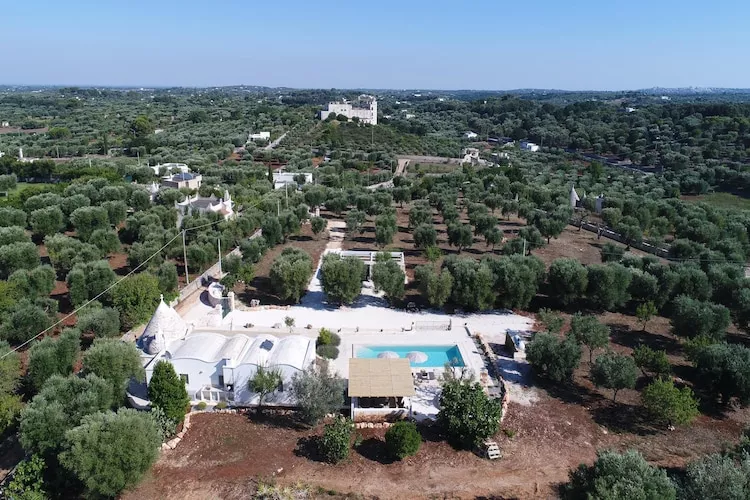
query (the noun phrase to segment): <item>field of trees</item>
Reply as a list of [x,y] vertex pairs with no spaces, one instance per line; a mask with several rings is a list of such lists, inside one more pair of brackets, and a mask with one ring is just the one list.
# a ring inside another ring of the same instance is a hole
[[[113,340],[148,319],[162,296],[173,299],[184,280],[185,255],[191,276],[201,272],[217,260],[217,239],[224,253],[239,246],[243,257],[226,259],[224,284],[284,303],[299,302],[311,275],[328,218],[346,221],[346,246],[405,251],[409,285],[398,267],[382,259],[372,277],[394,308],[412,302],[450,312],[507,309],[536,314],[540,330],[527,349],[538,386],[553,397],[561,390],[575,391],[583,380],[611,398],[614,409],[624,400],[659,435],[702,418],[747,422],[744,406],[750,399],[750,353],[746,331],[750,322],[750,280],[744,275],[750,248],[750,215],[743,197],[750,144],[750,105],[735,97],[662,102],[647,95],[560,96],[541,100],[529,95],[414,97],[393,92],[381,96],[382,126],[315,120],[320,104],[340,95],[333,91],[289,91],[279,99],[266,89],[132,91],[65,88],[34,92],[0,92],[0,118],[22,129],[0,135],[0,290],[0,432],[6,441],[18,440],[26,457],[11,486],[50,495],[63,490],[110,496],[134,485],[156,459],[158,443],[178,430],[185,405],[172,373],[165,372],[154,390],[158,410],[147,415],[123,408],[126,381],[143,375],[134,346]],[[640,477],[651,497],[707,498],[716,486],[705,482],[705,474],[744,478],[738,499],[749,492],[745,438],[725,453],[698,459],[669,478],[639,455],[602,452],[594,466],[573,471],[567,491],[571,498],[616,491],[627,478]],[[217,216],[179,216],[174,204],[195,192],[163,189],[151,200],[146,186],[159,178],[149,166],[182,161],[204,176],[200,196],[231,194],[239,217],[226,222]],[[492,162],[497,142],[478,143],[488,165],[415,170],[393,178],[398,154],[417,154],[458,157],[468,129],[490,137],[534,140],[544,147],[538,154],[508,148],[509,161]],[[359,261],[328,257],[322,265],[322,283],[330,303],[349,304],[356,298],[363,270]],[[558,249],[561,240],[574,247],[576,230],[587,221],[620,233],[622,244],[598,238],[599,262],[584,261]],[[637,339],[621,350],[605,317],[615,313],[643,325]],[[269,177],[278,164],[292,172],[312,172],[315,183],[275,192]],[[660,168],[652,175],[606,167],[581,155],[590,153]],[[249,131],[289,135],[272,151],[245,142]],[[446,394],[456,409],[476,397],[471,385],[455,380]],[[448,437],[464,448],[499,429],[488,425]],[[670,349],[652,341],[649,323],[669,324]],[[333,422],[322,438],[341,443],[349,424]],[[135,443],[118,457],[105,442],[107,434]],[[457,411],[442,416],[445,429],[468,424]],[[665,251],[659,257],[631,249],[644,241]],[[580,206],[571,208],[569,194],[572,187],[582,196]],[[393,188],[366,188],[393,179]],[[603,209],[597,214],[595,196],[604,196]],[[16,160],[20,147],[31,161]],[[409,443],[390,444],[399,454]],[[259,228],[263,236],[248,239]]]

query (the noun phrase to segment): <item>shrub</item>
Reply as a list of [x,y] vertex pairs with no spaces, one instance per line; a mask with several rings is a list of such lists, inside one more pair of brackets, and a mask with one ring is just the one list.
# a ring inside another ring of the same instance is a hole
[[7,430],[15,426],[20,415],[23,405],[20,396],[9,394],[4,394],[0,393],[0,437]]
[[333,422],[325,425],[323,434],[319,442],[320,446],[320,453],[327,462],[335,464],[341,462],[349,456],[351,445],[351,441],[354,427],[353,422],[349,419],[338,415]]
[[339,355],[339,349],[332,345],[319,345],[316,349],[316,353],[320,356],[324,358],[331,359],[336,359]]
[[324,345],[328,345],[336,347],[340,345],[341,340],[339,336],[335,333],[325,328],[321,328],[316,343],[319,346]]
[[385,440],[387,449],[392,455],[400,460],[408,456],[415,455],[419,450],[422,440],[421,436],[414,423],[410,422],[402,421],[396,423],[389,428],[385,435]]
[[44,459],[38,455],[33,455],[20,463],[7,487],[4,492],[6,498],[16,500],[39,500],[50,497],[46,491],[43,477],[46,466]]
[[223,401],[219,401],[215,406],[215,409],[220,410],[226,409],[228,406],[227,402]]
[[656,376],[660,377],[668,375],[671,371],[671,367],[665,351],[661,350],[654,350],[647,346],[642,345],[633,350],[632,354],[636,364],[645,375],[649,372]]
[[158,425],[161,431],[162,439],[166,441],[175,435],[177,426],[177,422],[167,416],[167,415],[163,409],[159,407],[152,407],[150,414],[151,416]]
[[207,407],[207,403],[204,401],[200,401],[197,405],[197,409],[202,411],[206,409]]

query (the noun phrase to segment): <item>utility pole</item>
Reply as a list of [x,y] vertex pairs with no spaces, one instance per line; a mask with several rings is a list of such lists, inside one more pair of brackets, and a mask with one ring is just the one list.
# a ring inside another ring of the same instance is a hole
[[288,202],[288,184],[285,184],[285,191],[286,205],[286,209],[290,208],[289,207]]
[[277,217],[280,216],[280,201],[281,200],[277,199]]
[[222,263],[221,244],[220,238],[221,237],[217,238],[218,254],[219,274],[220,277],[222,273]]
[[526,241],[524,237],[523,240],[523,252],[522,254],[525,258],[526,254]]
[[185,231],[184,228],[182,232],[183,248],[183,253],[184,265],[185,273],[186,285],[190,283],[189,278],[188,267],[186,253]]

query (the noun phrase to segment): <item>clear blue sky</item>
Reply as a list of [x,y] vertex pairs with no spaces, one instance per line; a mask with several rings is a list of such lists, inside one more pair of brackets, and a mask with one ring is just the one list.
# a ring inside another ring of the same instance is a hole
[[171,86],[254,85],[333,88],[494,89],[537,88],[621,90],[658,86],[750,87],[750,3],[746,0],[610,0],[511,2],[503,0],[447,1],[440,0],[362,1],[296,0],[278,1],[112,0],[7,0],[0,9],[0,84],[30,84]]

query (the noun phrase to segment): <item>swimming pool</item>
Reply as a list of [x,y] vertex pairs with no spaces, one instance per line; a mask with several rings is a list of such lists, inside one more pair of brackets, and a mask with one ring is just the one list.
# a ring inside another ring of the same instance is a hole
[[[411,358],[410,363],[411,367],[416,368],[443,368],[446,363],[451,363],[457,367],[464,367],[465,365],[463,358],[457,345],[411,345],[407,346],[399,345],[370,345],[359,347],[356,351],[356,357],[369,359],[386,357]],[[423,353],[415,355],[409,356],[410,353]],[[425,360],[420,362],[420,358]]]

